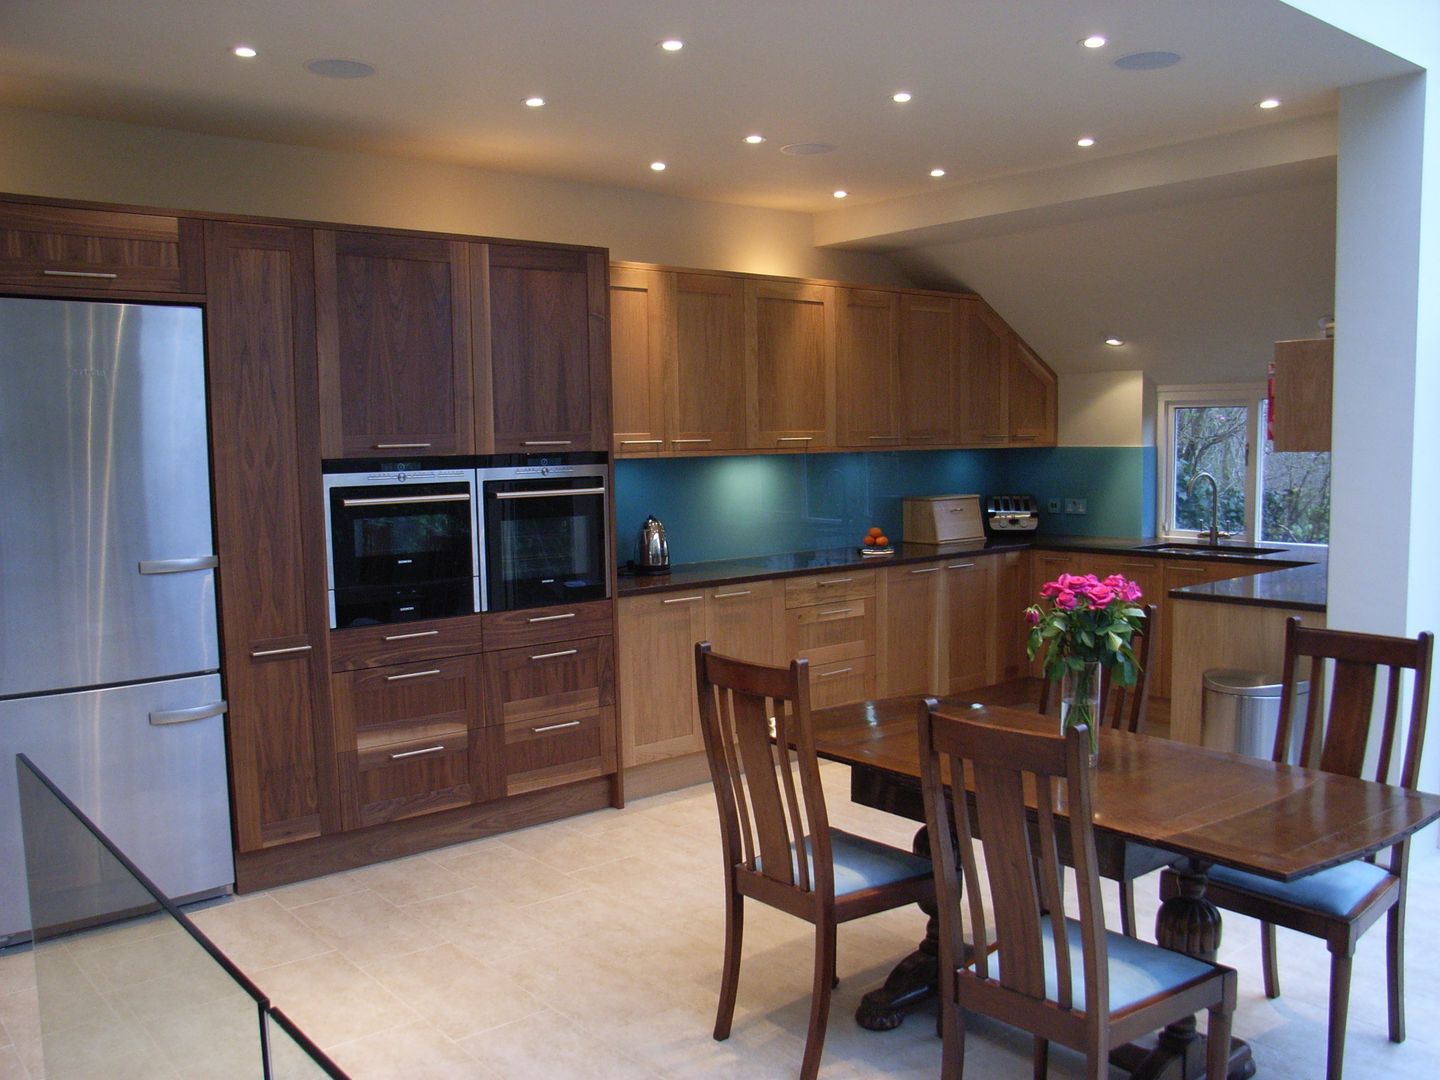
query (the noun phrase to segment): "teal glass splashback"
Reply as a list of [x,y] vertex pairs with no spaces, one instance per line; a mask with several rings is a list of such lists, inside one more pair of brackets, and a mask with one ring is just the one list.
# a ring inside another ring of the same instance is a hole
[[[1032,493],[1040,500],[1044,531],[1053,534],[1121,536],[1149,535],[1154,517],[1154,448],[1122,447],[1000,450],[888,452],[622,460],[615,463],[617,557],[623,563],[634,558],[639,529],[651,513],[665,523],[673,563],[690,563],[859,544],[869,526],[881,526],[894,541],[901,538],[901,499],[907,495]],[[1046,514],[1048,498],[1086,498],[1086,515]]]

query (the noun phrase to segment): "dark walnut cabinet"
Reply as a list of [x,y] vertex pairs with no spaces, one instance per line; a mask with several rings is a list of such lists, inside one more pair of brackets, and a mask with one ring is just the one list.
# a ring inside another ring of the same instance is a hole
[[208,289],[207,329],[219,599],[237,849],[243,853],[318,835],[339,827],[330,726],[323,522],[319,498],[320,448],[313,416],[317,403],[311,234],[307,229],[209,222],[204,228]]
[[441,239],[320,230],[315,233],[317,324],[322,396],[321,426],[325,457],[421,456],[474,452],[468,245]]
[[439,237],[322,230],[315,232],[316,291],[322,441],[325,457],[408,457],[497,452],[557,452],[609,448],[609,373],[604,252],[540,245],[471,243]]

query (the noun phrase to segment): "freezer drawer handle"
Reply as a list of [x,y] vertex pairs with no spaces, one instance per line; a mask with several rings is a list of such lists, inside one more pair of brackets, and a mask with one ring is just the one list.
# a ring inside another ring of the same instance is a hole
[[228,711],[228,704],[224,699],[220,701],[193,707],[171,710],[150,712],[149,717],[150,726],[158,726],[180,724],[221,715]]
[[313,645],[305,645],[259,650],[252,650],[251,653],[252,658],[257,658],[282,655],[295,654],[311,651]]
[[141,560],[138,565],[139,573],[143,575],[154,575],[197,571],[216,568],[219,564],[218,556],[213,555],[157,560]]

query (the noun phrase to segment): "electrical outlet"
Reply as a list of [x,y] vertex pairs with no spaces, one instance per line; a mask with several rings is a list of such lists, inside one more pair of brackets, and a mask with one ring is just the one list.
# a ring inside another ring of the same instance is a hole
[[1078,512],[1077,507],[1078,500],[1072,497],[1066,497],[1064,500],[1064,513],[1069,514],[1073,514]]
[[1052,498],[1048,500],[1048,511],[1051,513],[1059,513],[1061,510],[1061,500],[1058,498]]
[[1074,513],[1082,515],[1087,514],[1087,500],[1082,498],[1078,498],[1074,500]]

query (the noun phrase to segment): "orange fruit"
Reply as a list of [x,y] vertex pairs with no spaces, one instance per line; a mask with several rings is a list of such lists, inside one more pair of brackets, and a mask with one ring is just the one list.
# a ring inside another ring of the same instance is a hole
[[867,537],[878,537],[883,535],[883,531],[878,527],[871,527],[867,533]]
[[889,546],[890,541],[887,536],[881,535],[874,540],[874,546],[882,548]]

